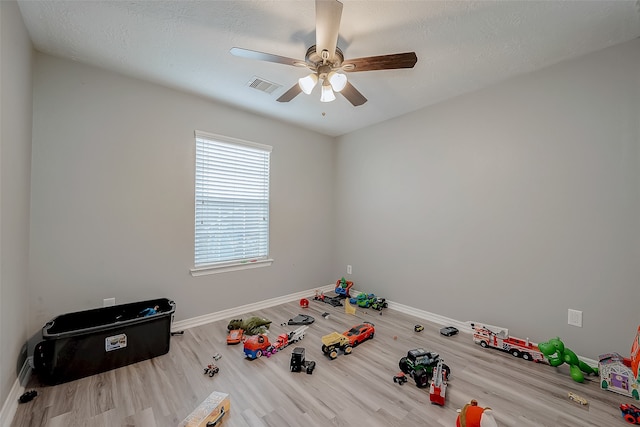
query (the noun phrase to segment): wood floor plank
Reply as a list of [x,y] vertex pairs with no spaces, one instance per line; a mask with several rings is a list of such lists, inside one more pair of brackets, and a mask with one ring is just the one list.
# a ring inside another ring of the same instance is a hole
[[[492,407],[500,427],[604,427],[624,425],[618,406],[622,403],[634,403],[630,398],[601,390],[598,377],[590,377],[582,384],[572,381],[567,365],[556,368],[540,363],[528,362],[497,350],[480,348],[466,333],[447,338],[439,334],[440,326],[388,308],[381,316],[377,311],[358,308],[355,315],[345,314],[344,308],[313,301],[308,309],[301,309],[296,301],[246,314],[272,320],[268,335],[271,339],[298,326],[281,325],[302,312],[315,318],[304,339],[269,358],[265,357],[252,361],[245,359],[241,345],[226,345],[227,319],[186,330],[183,335],[172,337],[170,353],[163,356],[67,383],[54,386],[41,385],[35,374],[27,387],[38,391],[39,396],[31,402],[19,405],[11,427],[58,427],[91,426],[174,427],[189,414],[213,391],[229,393],[232,408],[223,423],[225,427],[348,426],[411,426],[418,425],[442,427],[455,425],[456,410],[475,398],[481,405]],[[399,370],[398,362],[410,349],[419,347],[438,352],[452,370],[445,407],[431,405],[427,389],[418,389],[412,380],[401,386],[391,380]],[[375,323],[375,338],[356,347],[350,355],[340,354],[336,360],[330,360],[321,352],[321,337],[333,331],[342,332],[363,321]],[[292,350],[297,346],[306,348],[306,359],[315,361],[317,366],[312,375],[289,372],[289,362]],[[590,404],[585,408],[569,400],[566,394],[570,391],[585,397]],[[203,367],[213,362],[220,366],[220,372],[213,377],[204,374]],[[419,323],[425,326],[425,331],[415,333],[413,326]],[[221,359],[214,362],[214,353],[220,353]]]

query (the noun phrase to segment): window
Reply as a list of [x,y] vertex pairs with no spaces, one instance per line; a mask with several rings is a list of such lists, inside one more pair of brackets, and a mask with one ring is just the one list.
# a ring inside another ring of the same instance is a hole
[[272,148],[268,146],[207,133],[196,131],[195,200],[195,268],[191,270],[192,275],[196,275],[269,265],[273,261],[269,259],[269,187],[270,155]]

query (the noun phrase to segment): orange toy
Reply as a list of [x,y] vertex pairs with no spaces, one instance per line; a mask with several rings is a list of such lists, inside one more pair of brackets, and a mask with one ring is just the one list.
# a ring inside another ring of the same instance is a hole
[[483,408],[478,406],[478,403],[474,398],[470,403],[465,405],[460,412],[456,421],[456,427],[498,427],[493,417],[491,408]]

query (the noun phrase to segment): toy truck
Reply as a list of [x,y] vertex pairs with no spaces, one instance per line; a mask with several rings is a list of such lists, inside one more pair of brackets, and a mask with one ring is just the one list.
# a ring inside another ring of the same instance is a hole
[[437,364],[432,376],[429,394],[430,394],[430,400],[432,404],[436,404],[442,406],[445,404],[447,383],[447,374],[444,368],[444,364],[441,358]]
[[322,350],[324,354],[328,356],[332,360],[338,357],[338,350],[342,350],[345,355],[351,354],[353,348],[348,337],[344,335],[337,332],[333,332],[329,334],[322,337]]
[[539,349],[537,344],[530,342],[528,338],[525,340],[509,336],[508,329],[489,325],[483,325],[476,323],[470,323],[473,330],[473,341],[484,348],[490,347],[510,353],[515,357],[520,357],[526,360],[540,362],[545,360],[544,356]]
[[283,349],[293,343],[296,343],[302,339],[303,339],[308,328],[308,326],[301,326],[295,330],[288,333],[280,334],[277,338],[275,342],[266,350],[265,355],[268,357]]
[[296,347],[293,351],[291,357],[290,364],[290,368],[291,372],[299,372],[303,369],[305,369],[307,374],[312,374],[314,369],[316,365],[315,361],[309,361],[305,360],[305,348],[300,347]]
[[[434,369],[436,369],[440,361],[439,354],[434,352],[428,352],[421,348],[409,350],[406,357],[402,357],[399,363],[400,370],[405,374],[412,377],[419,388],[426,388],[429,384],[429,377],[433,375]],[[444,372],[445,378],[449,378],[450,374],[450,369],[446,364],[442,363],[441,370]]]
[[251,359],[255,359],[260,357],[265,354],[271,345],[267,336],[263,334],[251,336],[245,340],[244,345],[244,351],[246,358]]

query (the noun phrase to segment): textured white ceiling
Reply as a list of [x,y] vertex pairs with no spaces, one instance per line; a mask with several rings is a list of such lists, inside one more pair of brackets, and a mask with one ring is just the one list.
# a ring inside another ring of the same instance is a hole
[[[277,98],[307,72],[301,68],[240,58],[230,55],[229,49],[235,46],[303,60],[307,47],[315,44],[315,5],[313,0],[171,1],[52,1],[18,0],[20,9],[34,46],[38,51],[78,61],[198,94],[243,109],[296,124],[332,136],[344,134],[498,82],[505,79],[616,44],[640,37],[640,1],[400,1],[345,0],[338,44],[347,59],[411,51],[417,52],[418,61],[414,69],[349,73],[349,81],[369,99],[366,104],[354,108],[343,96],[330,103],[320,103],[318,87],[311,95],[300,94],[290,103],[275,102]],[[283,86],[269,95],[246,86],[254,75]]]

